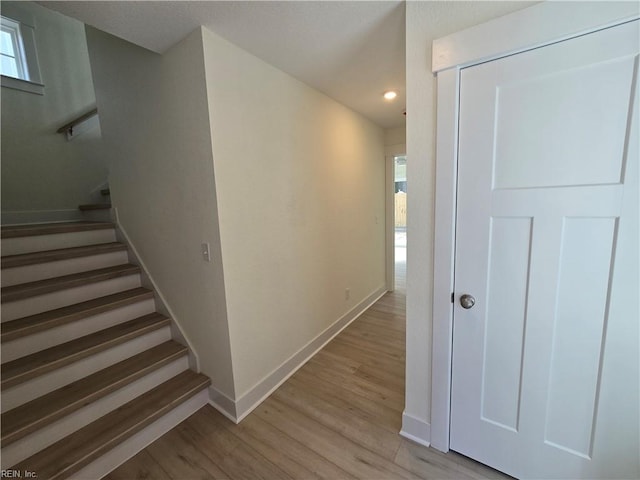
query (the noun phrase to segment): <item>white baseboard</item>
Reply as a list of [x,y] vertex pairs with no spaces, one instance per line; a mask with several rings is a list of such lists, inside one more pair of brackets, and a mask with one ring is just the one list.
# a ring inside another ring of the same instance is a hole
[[402,422],[402,428],[400,432],[400,435],[421,445],[428,447],[430,446],[431,430],[430,424],[423,420],[404,412]]
[[[221,412],[238,423],[261,403],[274,391],[338,334],[386,293],[386,286],[382,285],[326,329],[259,382],[235,402],[235,418],[230,417],[228,412]],[[211,404],[217,408],[215,404]]]
[[47,210],[35,210],[13,211],[1,211],[1,225],[17,225],[26,224],[49,223],[74,221],[78,221],[83,219],[82,213],[77,209]]
[[112,411],[131,401],[188,369],[188,362],[185,354],[167,364],[152,371],[124,386],[74,411],[7,445],[2,445],[2,456],[1,463],[4,468],[18,463],[68,436]]
[[230,398],[229,397],[212,386],[209,386],[209,404],[230,420],[237,424],[236,406],[235,401]]
[[203,390],[182,403],[166,414],[140,431],[116,446],[76,473],[71,475],[70,479],[81,480],[94,480],[104,477],[173,428],[206,405],[208,397],[207,390]]

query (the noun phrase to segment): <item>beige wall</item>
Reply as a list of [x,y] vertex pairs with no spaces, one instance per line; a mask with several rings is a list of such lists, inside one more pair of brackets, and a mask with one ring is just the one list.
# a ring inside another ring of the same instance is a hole
[[406,126],[402,126],[400,127],[386,129],[384,133],[385,137],[385,154],[388,156],[406,155]]
[[58,216],[77,215],[77,205],[88,202],[92,191],[99,188],[106,180],[107,172],[97,150],[100,140],[99,128],[81,135],[71,142],[67,142],[64,136],[55,132],[58,128],[94,107],[95,100],[83,23],[29,2],[2,2],[2,12],[11,16],[16,10],[35,21],[35,37],[41,73],[44,85],[44,96],[1,87],[2,135],[2,202],[3,222],[32,221],[42,215],[43,220],[56,217],[47,217],[45,212],[54,212]]
[[408,210],[407,346],[406,395],[405,415],[428,427],[430,420],[433,262],[434,203],[435,183],[435,138],[436,92],[435,79],[431,72],[431,43],[435,39],[528,6],[531,2],[407,2],[406,9],[407,121],[407,150]]
[[[205,57],[226,293],[235,385],[238,399],[250,394],[264,379],[356,305],[384,286],[385,278],[384,225],[384,131],[349,109],[233,45],[208,30],[204,30]],[[345,289],[350,289],[350,298],[345,300]]]
[[406,143],[406,126],[399,127],[386,129],[384,133],[385,137],[385,146],[392,146]]
[[[199,357],[201,370],[209,376],[215,389],[230,398],[235,396],[232,374],[219,239],[216,198],[201,36],[198,30],[161,56],[87,26],[87,36],[110,173],[111,192],[120,222]],[[200,251],[202,242],[210,242],[212,262],[204,262]]]
[[[247,400],[262,392],[269,380],[286,376],[292,360],[344,316],[384,288],[384,131],[347,108],[202,28],[160,56],[88,27],[87,35],[110,170],[111,193],[122,225],[198,355],[203,372],[212,377],[214,400],[235,417],[238,403],[244,411],[251,407]],[[202,261],[200,243],[211,242],[213,262]]]

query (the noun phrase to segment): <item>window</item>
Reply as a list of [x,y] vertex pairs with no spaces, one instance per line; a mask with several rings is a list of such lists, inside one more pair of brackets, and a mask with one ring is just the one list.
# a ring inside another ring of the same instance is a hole
[[0,68],[1,74],[6,76],[25,80],[29,80],[29,74],[25,58],[20,23],[3,16],[1,17],[0,48]]
[[0,63],[1,83],[2,87],[43,95],[44,89],[40,74],[36,49],[35,32],[35,22],[33,16],[27,11],[20,7],[19,2],[2,2],[2,14],[0,18]]

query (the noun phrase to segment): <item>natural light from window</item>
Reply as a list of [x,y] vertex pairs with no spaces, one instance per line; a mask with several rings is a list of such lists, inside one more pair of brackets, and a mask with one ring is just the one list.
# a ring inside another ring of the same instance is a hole
[[20,27],[20,23],[5,17],[1,17],[0,46],[0,56],[1,60],[0,67],[0,71],[2,75],[25,80],[29,80],[28,70],[26,64]]

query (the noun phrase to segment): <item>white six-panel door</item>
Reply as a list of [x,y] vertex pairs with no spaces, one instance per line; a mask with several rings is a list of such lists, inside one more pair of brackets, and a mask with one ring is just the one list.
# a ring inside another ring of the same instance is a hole
[[[451,425],[450,448],[520,478],[639,478],[639,344],[638,129],[638,20],[626,24],[462,70],[460,82],[460,108]],[[465,310],[458,301],[463,293],[475,297],[475,306]]]

